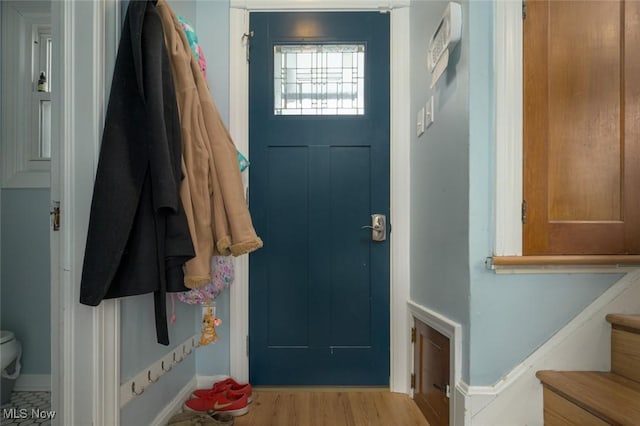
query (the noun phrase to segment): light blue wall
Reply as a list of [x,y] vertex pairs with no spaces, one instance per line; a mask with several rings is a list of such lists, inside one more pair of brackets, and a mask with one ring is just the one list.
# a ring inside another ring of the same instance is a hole
[[[207,61],[207,74],[209,87],[217,107],[224,121],[228,126],[229,107],[229,0],[197,0],[196,5],[197,18],[194,22],[200,43]],[[229,342],[229,291],[227,290],[216,299],[217,316],[222,319],[222,325],[216,329],[220,339],[215,343],[198,349],[196,356],[196,368],[197,374],[207,376],[222,374],[229,374],[230,368],[229,353],[230,349]],[[196,318],[197,329],[200,329],[200,312]]]
[[[445,1],[413,1],[411,8],[411,115],[413,124],[419,109],[425,106],[429,96],[433,95],[435,103],[435,121],[420,138],[413,133],[411,146],[411,299],[458,322],[463,325],[463,353],[468,354],[469,304],[469,205],[469,177],[468,42],[461,42],[452,53],[449,68],[434,87],[430,90],[431,76],[427,67],[427,43],[437,25],[446,5]],[[468,374],[468,358],[463,367],[463,375]],[[465,9],[465,33],[467,30]]]
[[169,3],[176,15],[181,16],[193,23],[197,17],[196,6],[197,0],[168,0]]
[[207,60],[207,74],[210,90],[217,107],[224,121],[228,126],[229,120],[229,22],[230,17],[229,0],[196,0],[196,7],[197,16],[194,22],[201,46]]
[[[411,299],[463,324],[462,379],[470,385],[492,385],[521,362],[618,279],[620,275],[555,274],[533,275],[498,275],[485,269],[484,260],[492,255],[494,227],[495,111],[493,60],[493,2],[484,0],[463,1],[463,36],[446,76],[446,82],[439,82],[433,90],[436,97],[436,121],[423,137],[412,139],[412,212]],[[428,43],[446,3],[416,0],[412,4],[411,22],[412,42],[412,117],[427,100],[429,81],[424,58]]]
[[[169,339],[171,343],[168,347],[157,343],[156,336],[153,295],[147,294],[133,297],[121,298],[121,382],[125,382],[145,368],[168,353],[173,348],[198,332],[194,326],[194,308],[181,302],[175,297],[175,308],[176,322],[169,325]],[[167,297],[168,318],[171,314],[172,305],[170,296]],[[193,371],[189,379],[193,376]]]
[[50,256],[49,233],[49,189],[2,189],[0,242],[1,246],[0,297],[0,328],[12,331],[23,344],[22,374],[50,374],[51,361],[50,314]]
[[[230,347],[229,342],[230,338],[229,321],[229,291],[226,290],[216,298],[216,316],[222,320],[222,324],[215,329],[219,339],[214,343],[198,348],[196,355],[196,373],[201,376],[228,375],[230,371]],[[201,308],[198,308],[198,315],[196,319],[196,326],[199,331],[201,327]]]

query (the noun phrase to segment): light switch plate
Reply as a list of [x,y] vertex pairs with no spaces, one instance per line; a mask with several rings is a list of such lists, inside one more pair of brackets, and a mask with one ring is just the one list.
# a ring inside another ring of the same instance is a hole
[[417,116],[416,126],[417,131],[417,135],[418,137],[422,135],[425,131],[425,110],[426,109],[422,108],[418,111]]
[[433,124],[434,120],[434,98],[435,97],[431,96],[426,105],[425,127],[427,128],[431,126]]

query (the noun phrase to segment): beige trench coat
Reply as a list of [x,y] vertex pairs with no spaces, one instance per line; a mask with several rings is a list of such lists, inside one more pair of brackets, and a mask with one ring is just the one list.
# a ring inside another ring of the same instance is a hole
[[175,14],[165,0],[159,0],[157,5],[162,21],[165,40],[172,68],[180,116],[182,139],[182,165],[184,177],[179,191],[187,217],[196,256],[185,264],[185,285],[190,288],[198,288],[210,282],[210,263],[212,255],[240,255],[251,252],[261,247],[263,243],[254,230],[244,194],[244,190],[238,163],[236,148],[214,103],[208,87],[179,22]]

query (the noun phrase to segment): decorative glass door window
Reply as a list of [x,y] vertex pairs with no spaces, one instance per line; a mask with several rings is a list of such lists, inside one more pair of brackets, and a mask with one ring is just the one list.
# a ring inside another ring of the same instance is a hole
[[316,45],[306,44],[304,45],[275,45],[274,50],[274,115],[364,115],[364,80],[365,44],[322,44]]

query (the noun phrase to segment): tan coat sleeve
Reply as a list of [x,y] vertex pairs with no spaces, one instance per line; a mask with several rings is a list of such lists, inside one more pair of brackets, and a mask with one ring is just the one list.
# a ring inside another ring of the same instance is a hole
[[236,256],[251,252],[262,247],[262,241],[256,235],[247,206],[237,156],[237,151],[229,133],[224,124],[210,94],[204,78],[200,72],[196,62],[192,60],[192,69],[198,73],[196,81],[204,115],[206,131],[208,135],[210,167],[212,171],[212,184],[214,188],[214,196],[212,200],[212,209],[214,216],[214,239],[217,251],[222,254],[231,254]]

